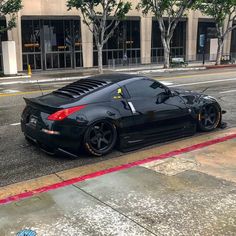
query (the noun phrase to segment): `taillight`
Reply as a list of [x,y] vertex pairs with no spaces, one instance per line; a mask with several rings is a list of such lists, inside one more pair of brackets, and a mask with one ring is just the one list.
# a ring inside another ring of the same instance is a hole
[[80,105],[82,106],[78,106],[65,109],[57,111],[57,112],[50,115],[47,119],[53,121],[60,121],[66,118],[72,114],[76,112],[81,110],[81,109],[85,108],[85,105]]

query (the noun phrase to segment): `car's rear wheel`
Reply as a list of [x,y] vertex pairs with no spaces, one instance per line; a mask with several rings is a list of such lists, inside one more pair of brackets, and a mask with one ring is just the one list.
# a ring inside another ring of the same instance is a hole
[[199,122],[198,126],[201,131],[211,131],[215,129],[219,124],[221,119],[221,114],[220,109],[217,105],[213,104],[210,104],[203,106],[200,113]]
[[96,156],[102,156],[107,154],[112,151],[116,143],[117,139],[117,131],[115,126],[112,122],[105,120],[101,120],[103,121],[98,121],[89,126],[85,133],[84,140],[84,146],[86,151],[90,154]]

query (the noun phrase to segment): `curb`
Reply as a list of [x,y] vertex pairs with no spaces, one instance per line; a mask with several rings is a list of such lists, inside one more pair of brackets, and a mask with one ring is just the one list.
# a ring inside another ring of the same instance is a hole
[[16,79],[29,79],[32,77],[29,75],[17,75],[15,76],[10,76],[4,77],[0,77],[0,81]]
[[158,73],[172,72],[187,71],[193,71],[206,70],[206,67],[197,67],[195,68],[184,68],[168,69],[159,69],[149,70],[137,71],[138,74],[143,73],[141,74],[149,73],[160,72]]
[[132,73],[145,73],[158,72],[162,73],[167,72],[184,71],[202,70],[204,70],[207,68],[204,66],[200,66],[202,67],[192,67],[176,68],[172,68],[168,69],[158,68],[154,69],[156,68],[133,68],[117,69],[111,71],[115,72],[119,72],[134,71],[129,73],[131,74]]
[[[26,76],[22,77],[23,76],[10,77],[0,78],[0,85],[4,85],[23,84],[27,84],[40,83],[51,82],[64,81],[77,80],[85,78],[89,78],[88,77],[93,75],[92,73],[91,75],[81,76],[64,77],[60,78],[40,79],[34,79],[30,76]],[[138,74],[159,73],[171,72],[186,71],[195,71],[204,70],[207,68],[205,67],[192,67],[188,68],[183,68],[163,69],[150,69],[136,70],[139,68],[121,69],[113,70],[112,72],[114,73],[123,72],[127,74]],[[12,79],[20,79],[22,80],[13,81],[9,81]],[[128,71],[132,71],[133,72],[128,72]],[[8,81],[3,81],[6,80]]]
[[18,84],[22,84],[39,83],[51,82],[62,81],[67,81],[79,79],[86,78],[90,76],[79,76],[77,77],[68,77],[60,78],[44,79],[38,79],[22,80],[20,81],[0,82],[0,85],[7,85]]
[[230,68],[236,68],[236,64],[231,65],[233,64],[227,64],[225,65],[218,65],[206,66],[206,69],[215,69]]
[[178,149],[165,153],[155,156],[146,157],[145,159],[139,160],[125,164],[120,165],[97,171],[84,175],[77,177],[65,180],[49,185],[44,186],[34,190],[10,196],[6,198],[0,199],[0,206],[8,204],[12,202],[16,202],[24,199],[32,197],[38,194],[58,189],[75,184],[81,182],[101,176],[119,171],[128,169],[145,164],[155,161],[166,159],[174,156],[183,154],[202,149],[210,146],[228,141],[236,138],[236,133],[234,133],[229,135],[202,142],[194,145]]

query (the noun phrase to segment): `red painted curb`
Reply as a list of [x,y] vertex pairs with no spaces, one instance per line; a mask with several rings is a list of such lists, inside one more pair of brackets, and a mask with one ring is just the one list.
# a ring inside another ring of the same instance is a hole
[[206,69],[218,69],[231,68],[235,68],[236,66],[235,64],[226,64],[224,65],[212,65],[206,66]]
[[224,142],[236,138],[236,134],[232,134],[227,136],[211,140],[194,145],[185,148],[179,149],[166,153],[156,156],[150,157],[145,159],[122,165],[107,169],[89,174],[80,177],[74,178],[54,184],[46,186],[27,192],[8,197],[4,199],[0,199],[0,205],[6,204],[11,202],[18,201],[22,199],[28,198],[40,193],[47,192],[53,190],[70,185],[90,179],[110,173],[116,172],[122,170],[127,169],[143,164],[157,160],[165,159],[168,158],[185,153],[186,153],[207,147],[215,144]]

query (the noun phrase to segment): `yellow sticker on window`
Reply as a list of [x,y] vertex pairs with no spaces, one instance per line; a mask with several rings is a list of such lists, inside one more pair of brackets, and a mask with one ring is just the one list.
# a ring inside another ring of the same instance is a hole
[[122,89],[120,87],[118,90],[118,94],[122,94]]

